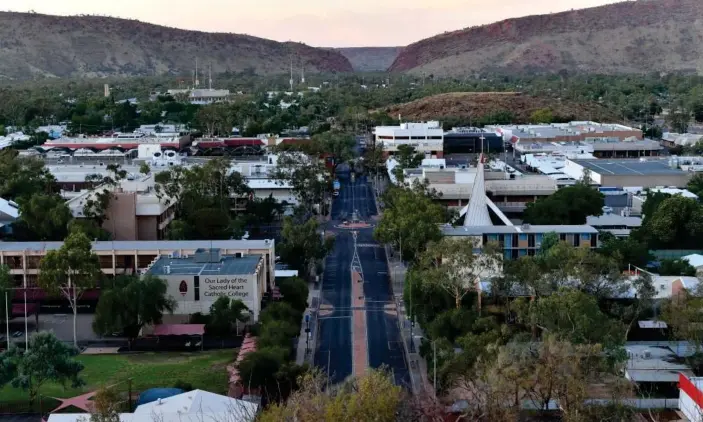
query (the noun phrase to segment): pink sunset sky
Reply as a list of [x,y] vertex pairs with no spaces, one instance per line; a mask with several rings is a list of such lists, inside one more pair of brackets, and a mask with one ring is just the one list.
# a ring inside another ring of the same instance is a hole
[[38,13],[65,15],[96,14],[133,19],[180,28],[213,32],[244,33],[281,41],[297,41],[316,46],[345,47],[354,46],[402,46],[439,33],[492,22],[508,18],[597,6],[617,2],[613,0],[345,0],[115,0],[7,0],[0,3],[0,9],[23,12],[32,10]]

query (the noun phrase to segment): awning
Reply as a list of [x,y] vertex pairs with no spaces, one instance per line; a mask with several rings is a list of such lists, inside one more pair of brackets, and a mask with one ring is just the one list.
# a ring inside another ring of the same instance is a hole
[[182,335],[189,335],[193,336],[198,335],[202,336],[205,332],[205,324],[161,324],[155,326],[154,330],[152,335],[157,336]]
[[[12,316],[13,318],[20,317],[24,317],[25,313],[25,303],[14,303],[11,308]],[[38,304],[34,303],[26,303],[26,312],[28,316],[38,314],[39,310]]]

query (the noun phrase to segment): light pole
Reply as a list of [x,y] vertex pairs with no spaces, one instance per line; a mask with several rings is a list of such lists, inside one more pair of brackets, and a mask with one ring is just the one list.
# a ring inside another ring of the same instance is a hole
[[432,346],[433,354],[433,384],[436,394],[437,388],[437,363],[436,344],[436,340],[432,340],[426,337],[422,336],[421,339],[424,339],[430,342]]

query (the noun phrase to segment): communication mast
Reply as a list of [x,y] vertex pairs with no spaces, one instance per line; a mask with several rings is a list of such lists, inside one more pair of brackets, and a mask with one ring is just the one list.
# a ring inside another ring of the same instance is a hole
[[294,85],[293,72],[293,58],[291,54],[290,61],[290,81],[289,79],[290,86],[290,90],[292,93]]
[[305,84],[305,75],[304,62],[302,56],[301,58],[301,84]]

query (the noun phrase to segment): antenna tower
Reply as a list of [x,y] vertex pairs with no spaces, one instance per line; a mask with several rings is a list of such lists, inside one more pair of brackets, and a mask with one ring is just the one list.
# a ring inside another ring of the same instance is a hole
[[289,79],[290,86],[290,90],[293,91],[294,84],[293,73],[293,58],[291,54],[290,63],[290,81]]

